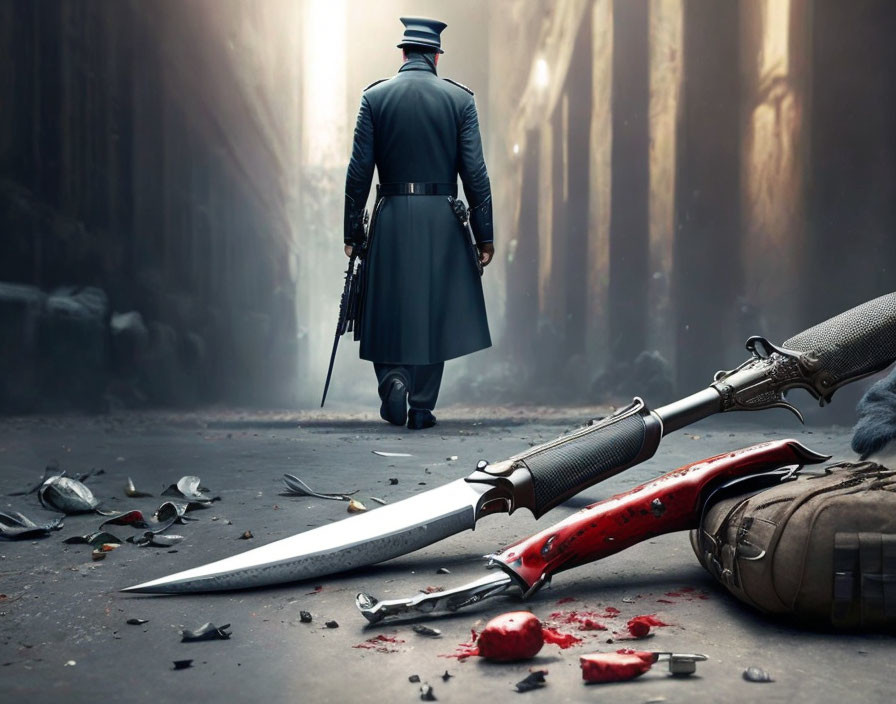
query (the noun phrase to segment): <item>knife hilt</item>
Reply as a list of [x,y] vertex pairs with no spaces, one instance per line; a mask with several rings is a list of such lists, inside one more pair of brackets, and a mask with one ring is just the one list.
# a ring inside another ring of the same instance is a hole
[[536,518],[588,487],[647,459],[655,453],[663,433],[661,419],[651,412],[640,398],[636,398],[630,405],[611,416],[590,424],[512,457],[506,461],[492,465],[480,463],[476,471],[466,481],[490,484],[507,483],[513,496],[512,509],[524,506],[530,509]]
[[606,557],[655,536],[696,527],[703,503],[709,491],[723,482],[788,466],[822,462],[829,457],[814,452],[793,439],[764,443],[689,464],[626,492],[587,507],[539,533],[507,547],[497,554],[490,556],[490,560],[514,578],[526,596],[533,593],[558,572]]

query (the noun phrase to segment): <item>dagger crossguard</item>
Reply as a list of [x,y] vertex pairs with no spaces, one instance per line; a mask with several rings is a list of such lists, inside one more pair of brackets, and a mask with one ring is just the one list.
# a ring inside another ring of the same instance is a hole
[[755,336],[748,339],[746,347],[751,354],[750,358],[733,370],[716,372],[712,385],[721,397],[721,411],[745,410],[749,411],[776,408],[784,408],[793,412],[802,423],[804,417],[795,406],[784,399],[784,392],[794,388],[804,388],[824,404],[823,396],[817,389],[818,360],[813,356],[775,346],[763,337]]

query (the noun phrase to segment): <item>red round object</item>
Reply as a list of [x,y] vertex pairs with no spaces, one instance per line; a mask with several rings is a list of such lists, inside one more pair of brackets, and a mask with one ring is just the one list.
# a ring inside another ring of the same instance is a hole
[[477,644],[480,656],[493,660],[502,661],[522,660],[534,657],[542,648],[544,641],[541,622],[531,613],[526,611],[517,611],[499,615],[488,622],[479,637]]

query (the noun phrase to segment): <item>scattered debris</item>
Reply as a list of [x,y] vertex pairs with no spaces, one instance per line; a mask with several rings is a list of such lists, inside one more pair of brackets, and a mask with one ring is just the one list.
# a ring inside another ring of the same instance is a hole
[[437,700],[433,690],[432,686],[425,682],[420,688],[420,699],[424,701],[435,701]]
[[199,506],[207,506],[221,497],[212,497],[207,494],[208,489],[202,487],[199,477],[188,475],[181,478],[176,484],[172,484],[162,492],[161,496],[173,496],[185,499],[191,504],[197,504]]
[[357,493],[357,490],[351,492],[341,493],[328,493],[318,492],[312,489],[301,479],[291,474],[284,474],[284,482],[286,485],[286,491],[282,492],[282,495],[295,496],[311,496],[317,498],[344,501],[350,501],[353,494]]
[[88,544],[97,547],[107,544],[115,544],[120,545],[123,541],[111,533],[101,531],[81,536],[73,536],[64,540],[63,543],[68,544]]
[[399,479],[397,478],[391,477],[393,478],[389,478],[388,481],[390,485],[396,485],[399,483]]
[[418,624],[419,625],[414,625],[412,630],[417,634],[429,637],[441,637],[441,631],[437,629],[424,625]]
[[137,490],[131,478],[129,476],[125,488],[125,495],[131,498],[135,498],[152,497],[153,494]]
[[253,533],[249,530],[245,530],[239,537],[239,539],[246,540],[253,539],[254,537]]
[[540,651],[544,643],[542,625],[535,615],[527,611],[516,611],[499,615],[488,622],[478,638],[478,655],[491,660],[508,661],[530,659]]
[[451,678],[454,676],[450,674],[447,669],[446,669],[442,676],[441,675],[442,680],[446,682]]
[[94,549],[91,553],[92,561],[98,561],[102,560],[106,558],[107,551],[100,549]]
[[211,623],[206,623],[194,630],[186,629],[181,630],[182,642],[190,642],[214,640],[225,640],[230,638],[231,632],[225,630],[230,627],[229,623],[222,626],[218,627]]
[[187,659],[183,660],[179,660],[173,661],[173,670],[181,670],[193,667],[192,666],[193,660],[191,659]]
[[75,664],[77,664],[75,660],[69,660],[63,665],[66,667],[72,667],[77,665]]
[[627,651],[623,652],[591,654],[579,657],[583,680],[590,683],[599,683],[623,681],[633,679],[643,674],[649,670],[654,662],[654,654],[650,652]]
[[768,672],[758,667],[752,666],[746,669],[743,673],[743,679],[749,682],[766,683],[775,681]]
[[89,488],[79,481],[60,474],[49,478],[42,484],[38,491],[38,497],[43,507],[69,514],[92,512],[101,504]]
[[368,509],[360,502],[350,498],[347,510],[350,513],[354,513],[363,512]]
[[436,570],[436,574],[451,574],[451,573],[449,569],[444,567],[441,567]]
[[312,620],[312,616],[310,612],[301,609],[300,614],[300,622],[305,623],[310,623]]
[[19,512],[4,513],[0,511],[0,537],[9,540],[29,539],[48,536],[52,531],[62,529],[64,516],[58,516],[44,523],[36,523]]
[[369,499],[381,505],[386,505],[387,503],[386,501],[380,498],[371,496]]
[[408,681],[411,683],[419,683],[420,679],[419,675],[415,674],[409,676]]
[[454,455],[453,455],[446,458],[447,461],[454,461],[458,460],[458,456]]
[[431,585],[419,590],[421,593],[428,594],[438,593],[444,591],[444,587],[440,586]]
[[112,514],[100,525],[101,530],[105,525],[127,525],[132,527],[145,529],[157,534],[165,531],[175,523],[185,523],[189,520],[194,520],[184,514],[195,504],[169,501],[165,501],[155,513],[153,518],[146,518],[140,510],[133,510],[122,513]]
[[635,603],[635,598],[626,596],[622,598],[622,602],[624,603],[631,604]]
[[325,622],[325,626],[330,629],[339,628],[339,625],[337,621],[333,620],[330,620]]
[[548,670],[534,670],[524,679],[516,683],[515,687],[517,692],[522,693],[541,688],[546,685],[545,677],[548,673]]
[[43,476],[39,482],[27,490],[9,493],[8,496],[18,496],[27,495],[38,491],[43,484],[51,477],[60,475],[65,473],[58,467],[58,462],[54,460],[50,464],[46,466]]
[[146,531],[142,537],[136,538],[133,536],[127,538],[127,542],[133,543],[140,547],[170,547],[183,541],[183,536],[171,534],[164,535],[155,533],[151,531]]
[[142,625],[149,622],[147,619],[137,618],[130,618],[125,622],[129,625]]
[[385,451],[373,450],[372,453],[379,456],[384,457],[411,457],[414,456],[408,453],[391,452]]

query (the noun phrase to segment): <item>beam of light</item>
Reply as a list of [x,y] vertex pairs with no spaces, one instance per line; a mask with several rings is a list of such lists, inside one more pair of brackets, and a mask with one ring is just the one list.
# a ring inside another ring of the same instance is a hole
[[800,264],[805,237],[804,171],[806,130],[804,104],[808,79],[800,70],[800,56],[809,51],[809,40],[805,22],[793,22],[794,12],[805,14],[807,10],[804,0],[758,0],[743,5],[741,15],[746,47],[742,54],[744,82],[743,102],[745,111],[742,166],[744,237],[742,249],[745,280],[745,296],[766,314],[770,336],[788,330],[795,321]]
[[541,58],[536,59],[533,70],[533,81],[536,87],[543,89],[547,88],[550,82],[550,72],[546,59],[539,57]]
[[608,340],[607,312],[609,276],[609,241],[611,196],[612,104],[613,0],[595,0],[590,19],[592,23],[592,102],[590,137],[588,244],[587,248],[588,276],[586,320],[586,348],[591,359],[606,359]]
[[323,167],[344,167],[347,126],[345,106],[346,86],[346,23],[347,17],[345,0],[306,0],[304,25],[303,114],[303,160],[305,164]]
[[674,319],[672,308],[670,285],[674,263],[675,229],[675,206],[677,134],[682,81],[683,21],[683,0],[649,0],[649,69],[650,91],[649,120],[649,263],[651,276],[648,291],[650,316],[648,327],[648,346],[659,351],[674,364]]

